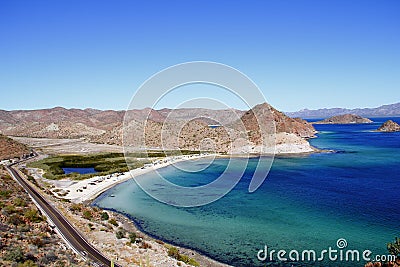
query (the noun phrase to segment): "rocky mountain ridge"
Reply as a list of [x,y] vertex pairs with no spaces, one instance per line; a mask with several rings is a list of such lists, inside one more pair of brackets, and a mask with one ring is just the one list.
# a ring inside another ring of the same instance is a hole
[[373,121],[367,118],[362,117],[358,115],[352,114],[343,114],[345,115],[340,115],[331,117],[320,121],[314,122],[312,123],[315,124],[357,124],[368,123],[372,123]]
[[[188,149],[193,150],[204,149],[230,153],[243,151],[256,152],[268,144],[262,144],[262,138],[275,132],[289,134],[290,136],[283,135],[279,137],[281,144],[285,144],[287,138],[292,143],[299,143],[310,146],[305,139],[313,137],[316,132],[312,125],[299,118],[293,119],[275,109],[268,104],[264,103],[256,106],[248,111],[242,111],[233,109],[217,110],[197,108],[175,109],[166,109],[156,110],[148,108],[140,110],[118,111],[109,110],[105,111],[90,109],[67,109],[60,107],[49,109],[20,111],[0,111],[0,132],[6,135],[15,136],[50,138],[83,138],[89,142],[122,145],[124,136],[125,145],[139,146],[143,145],[149,148]],[[269,128],[264,133],[260,128]],[[210,128],[210,124],[218,126]],[[247,144],[242,143],[248,138]],[[236,145],[232,145],[235,141]]]

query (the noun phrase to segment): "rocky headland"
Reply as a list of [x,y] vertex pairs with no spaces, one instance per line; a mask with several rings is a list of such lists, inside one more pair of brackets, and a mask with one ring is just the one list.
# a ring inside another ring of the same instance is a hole
[[397,123],[391,120],[389,120],[385,122],[377,129],[377,131],[382,132],[396,132],[400,131],[400,125]]
[[340,115],[331,117],[320,121],[314,122],[312,123],[315,124],[357,124],[368,123],[372,123],[373,121],[367,118],[362,117],[358,115],[352,114],[343,114],[345,115]]

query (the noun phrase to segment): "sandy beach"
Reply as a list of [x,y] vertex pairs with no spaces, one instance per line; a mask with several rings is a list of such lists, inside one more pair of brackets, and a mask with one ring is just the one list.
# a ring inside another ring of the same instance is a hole
[[83,203],[94,199],[102,193],[116,185],[130,179],[173,164],[189,160],[195,160],[206,157],[214,157],[217,155],[211,154],[206,154],[202,155],[187,155],[168,157],[157,160],[151,164],[146,164],[144,167],[135,169],[124,173],[116,173],[104,176],[97,176],[87,179],[79,181],[75,181],[67,179],[63,180],[50,180],[42,177],[43,173],[40,169],[31,169],[31,173],[36,179],[40,179],[54,186],[52,190],[58,197],[70,200],[75,203]]

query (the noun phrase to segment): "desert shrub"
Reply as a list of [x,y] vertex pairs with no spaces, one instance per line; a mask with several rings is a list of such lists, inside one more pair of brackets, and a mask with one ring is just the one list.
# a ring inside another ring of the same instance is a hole
[[135,243],[136,241],[136,237],[137,237],[136,233],[133,233],[133,232],[129,234],[129,238],[131,243]]
[[14,199],[13,202],[16,206],[25,207],[27,205],[25,200],[22,199],[18,197]]
[[18,225],[17,230],[18,231],[22,233],[26,233],[30,231],[31,229],[32,228],[28,225],[24,223],[26,222],[24,221],[22,222]]
[[7,174],[2,177],[4,181],[5,180],[12,180],[12,177],[9,175]]
[[16,212],[16,210],[15,206],[10,204],[11,205],[8,205],[4,207],[4,211],[8,214],[12,214]]
[[12,192],[11,190],[0,190],[0,197],[1,197],[5,199],[9,197],[10,197],[10,196]]
[[118,226],[118,222],[113,218],[111,218],[111,220],[110,218],[108,222],[113,225],[116,226]]
[[88,226],[91,231],[95,230],[96,229],[92,223],[88,223]]
[[23,221],[20,216],[16,214],[12,214],[12,215],[8,217],[8,223],[12,224],[16,226],[22,224],[23,222]]
[[400,256],[400,238],[396,237],[394,242],[391,242],[387,244],[387,248],[389,252],[391,255]]
[[19,267],[38,267],[38,266],[35,262],[31,260],[28,260],[23,263],[20,263],[16,266]]
[[65,267],[76,266],[74,265],[70,265],[70,263],[65,261],[65,260],[63,261],[58,261],[55,263],[55,267]]
[[34,209],[30,209],[30,210],[25,211],[24,215],[29,221],[33,222],[37,223],[35,222],[40,222],[44,220],[44,218],[40,215],[38,211]]
[[144,241],[143,240],[140,244],[139,248],[146,249],[151,249],[152,247],[150,244]]
[[84,210],[82,215],[84,216],[82,217],[88,220],[91,220],[92,219],[92,215],[91,211],[87,210]]
[[178,248],[171,246],[169,246],[168,249],[168,256],[172,257],[187,264],[194,266],[200,266],[198,262],[195,260],[191,258],[186,255],[180,254]]
[[200,266],[200,265],[195,259],[191,258],[190,257],[187,263],[190,265],[195,266]]
[[109,218],[109,216],[107,212],[102,212],[101,215],[101,220],[108,220]]
[[38,187],[41,188],[34,177],[30,175],[27,175],[27,180],[31,182]]
[[30,242],[32,244],[38,247],[42,247],[44,244],[42,239],[38,237],[35,237],[31,239]]
[[156,239],[155,242],[159,244],[164,245],[165,244],[162,240]]
[[71,205],[70,210],[73,211],[81,211],[82,209],[82,205],[80,204],[75,204],[75,203]]
[[193,266],[199,266],[199,263],[195,260],[186,255],[180,254],[180,255],[178,259],[178,260],[186,263]]
[[116,238],[119,239],[123,238],[127,235],[126,234],[125,230],[121,229],[117,230],[116,234]]
[[19,247],[12,247],[6,254],[4,257],[4,260],[14,262],[23,262],[24,260],[24,254],[21,248]]
[[168,256],[172,257],[176,259],[178,259],[179,255],[180,255],[179,251],[176,247],[170,246],[168,249]]
[[55,251],[49,251],[45,256],[46,258],[49,262],[53,262],[57,260],[58,259],[57,255],[53,252]]

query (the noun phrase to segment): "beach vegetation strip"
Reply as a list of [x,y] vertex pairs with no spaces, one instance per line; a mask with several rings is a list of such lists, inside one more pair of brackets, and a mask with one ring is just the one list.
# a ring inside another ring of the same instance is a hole
[[[30,167],[43,169],[45,172],[43,176],[48,179],[57,180],[68,178],[78,180],[86,179],[98,175],[105,175],[118,172],[124,172],[128,171],[125,159],[123,153],[103,153],[99,154],[77,155],[61,155],[51,156],[41,160],[27,164]],[[94,168],[96,173],[81,174],[73,172],[74,173],[65,174],[63,168]],[[146,163],[144,161],[137,160],[138,167]]]
[[[43,169],[45,173],[42,177],[53,180],[58,180],[66,178],[77,180],[87,179],[96,176],[102,176],[115,173],[123,173],[129,171],[126,161],[125,155],[122,153],[95,153],[97,154],[79,155],[54,155],[41,160],[29,163],[27,167]],[[133,169],[142,167],[146,164],[151,163],[151,158],[161,158],[169,156],[188,155],[200,154],[200,151],[178,150],[163,151],[157,150],[150,150],[152,151],[132,153],[129,154],[129,167]],[[96,173],[81,174],[74,172],[66,174],[62,168],[94,168]]]

